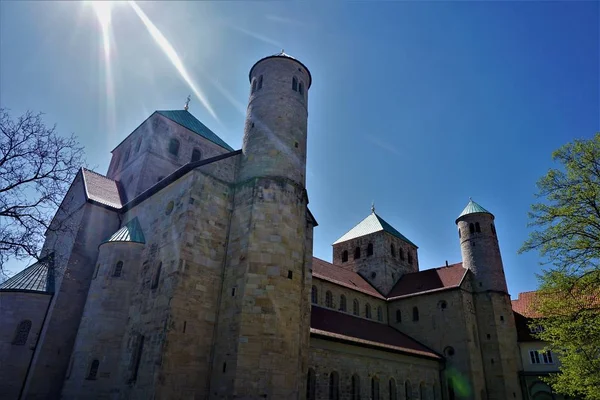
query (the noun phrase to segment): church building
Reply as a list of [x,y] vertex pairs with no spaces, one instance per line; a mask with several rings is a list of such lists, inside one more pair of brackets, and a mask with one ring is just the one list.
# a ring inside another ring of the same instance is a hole
[[80,169],[48,229],[40,260],[0,285],[0,399],[211,399],[454,400],[558,399],[536,377],[540,369],[528,374],[526,364],[550,358],[541,345],[532,350],[522,342],[515,316],[526,329],[525,315],[516,314],[508,292],[493,214],[471,199],[455,220],[457,246],[461,247],[462,261],[420,271],[417,245],[384,220],[374,209],[332,245],[332,263],[313,257],[313,230],[318,224],[309,209],[306,181],[308,98],[313,78],[304,64],[283,52],[258,60],[249,71],[249,97],[242,149],[234,150],[187,110],[155,111],[114,149],[106,176],[84,168]]

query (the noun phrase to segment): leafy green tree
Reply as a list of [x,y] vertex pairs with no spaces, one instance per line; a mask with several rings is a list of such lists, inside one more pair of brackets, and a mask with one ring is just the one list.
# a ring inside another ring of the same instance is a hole
[[532,206],[529,226],[535,228],[519,252],[537,250],[547,266],[539,276],[540,284],[539,295],[533,305],[533,312],[541,317],[531,324],[543,328],[536,336],[548,344],[548,349],[558,355],[561,363],[560,372],[545,378],[556,392],[589,400],[600,400],[600,150],[600,132],[591,139],[575,141],[565,145],[553,153],[553,160],[561,165],[551,169],[538,182],[538,198],[542,200]]

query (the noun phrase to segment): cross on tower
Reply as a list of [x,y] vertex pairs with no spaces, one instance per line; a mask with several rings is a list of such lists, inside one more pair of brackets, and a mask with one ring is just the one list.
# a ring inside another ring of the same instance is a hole
[[189,103],[191,100],[191,99],[190,95],[188,95],[185,103],[184,110],[186,110],[186,112],[189,108]]

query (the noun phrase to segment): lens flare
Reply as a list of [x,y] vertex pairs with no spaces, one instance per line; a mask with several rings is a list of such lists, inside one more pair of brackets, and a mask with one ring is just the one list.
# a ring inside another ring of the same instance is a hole
[[113,2],[111,1],[92,1],[91,5],[95,12],[101,27],[102,33],[104,53],[107,60],[110,54],[110,35],[111,13]]
[[161,32],[152,22],[136,3],[135,1],[130,1],[128,2],[145,26],[156,43],[166,55],[176,69],[184,80],[190,87],[203,106],[205,107],[214,119],[220,122],[215,112],[202,92],[198,89],[185,68],[181,60],[173,47]]

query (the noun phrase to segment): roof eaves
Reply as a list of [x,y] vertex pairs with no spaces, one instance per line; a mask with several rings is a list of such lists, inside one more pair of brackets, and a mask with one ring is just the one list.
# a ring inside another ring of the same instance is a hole
[[405,348],[405,347],[396,346],[367,340],[345,335],[330,332],[313,328],[310,328],[310,334],[314,336],[318,336],[343,342],[348,342],[354,344],[372,348],[378,348],[396,352],[418,356],[427,358],[439,360],[443,358],[432,352],[427,352]]
[[341,286],[346,287],[351,289],[371,296],[376,298],[385,299],[385,297],[377,292],[374,288],[372,289],[376,292],[374,293],[358,287],[350,285],[344,282],[339,281],[317,273],[313,273],[313,278],[321,279],[338,285]]
[[394,300],[401,299],[422,295],[438,292],[445,291],[447,290],[460,288],[460,285],[451,285],[453,286],[448,286],[424,291],[407,294],[404,295],[391,297],[386,299],[388,301],[392,301]]

